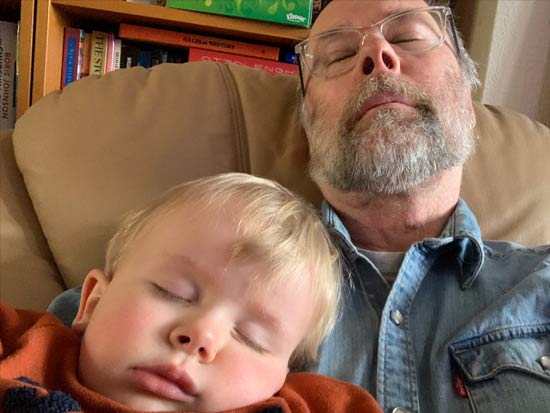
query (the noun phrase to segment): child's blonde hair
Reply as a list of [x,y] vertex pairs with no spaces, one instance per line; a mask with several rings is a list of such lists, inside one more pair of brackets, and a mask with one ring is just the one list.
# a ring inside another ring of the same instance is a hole
[[105,273],[112,278],[122,258],[141,231],[157,217],[172,211],[181,204],[191,204],[215,213],[236,204],[240,209],[237,228],[238,240],[232,248],[232,260],[260,259],[271,270],[258,275],[258,287],[267,288],[279,282],[292,283],[298,288],[311,289],[316,299],[316,308],[311,309],[313,313],[313,327],[296,348],[289,363],[292,369],[315,359],[319,346],[332,327],[337,316],[341,280],[339,256],[315,209],[307,202],[279,184],[269,180],[242,173],[227,173],[186,182],[173,188],[148,206],[127,216],[109,243],[107,251]]

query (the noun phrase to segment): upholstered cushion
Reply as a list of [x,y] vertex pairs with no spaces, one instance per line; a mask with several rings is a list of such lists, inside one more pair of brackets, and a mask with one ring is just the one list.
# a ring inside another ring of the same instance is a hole
[[[307,148],[296,110],[296,79],[284,76],[270,77],[262,72],[240,67],[203,63],[182,65],[161,65],[150,69],[134,68],[117,71],[100,78],[90,77],[71,84],[61,92],[49,95],[31,107],[18,123],[14,136],[16,157],[48,245],[67,287],[77,286],[91,267],[102,267],[105,245],[119,219],[128,209],[138,207],[176,183],[203,175],[233,170],[249,172],[275,179],[318,204],[321,198],[318,191],[306,174]],[[462,193],[478,215],[487,238],[513,239],[530,245],[550,241],[550,170],[543,161],[550,151],[550,135],[547,129],[514,112],[476,105],[480,138],[477,154],[467,165]]]
[[63,281],[59,275],[35,214],[20,173],[14,160],[11,130],[0,130],[0,300],[6,300],[21,307],[36,308],[45,308],[53,296],[63,291]]
[[150,70],[139,68],[117,71],[103,77],[86,78],[44,98],[31,108],[19,122],[14,135],[16,156],[45,235],[61,274],[68,287],[77,286],[90,268],[103,265],[104,246],[118,220],[127,210],[141,205],[176,183],[203,175],[235,170],[251,172],[272,177],[295,189],[314,192],[314,188],[303,171],[307,153],[296,115],[292,109],[295,86],[293,78],[280,78],[275,81],[266,75],[256,76],[256,71],[228,70],[226,66],[199,63],[183,65],[162,65]]
[[479,140],[476,152],[466,165],[463,176],[462,194],[476,214],[485,239],[509,240],[528,245],[550,244],[550,164],[548,158],[550,154],[550,130],[540,123],[531,120],[523,115],[508,109],[475,104],[477,123],[476,130]]

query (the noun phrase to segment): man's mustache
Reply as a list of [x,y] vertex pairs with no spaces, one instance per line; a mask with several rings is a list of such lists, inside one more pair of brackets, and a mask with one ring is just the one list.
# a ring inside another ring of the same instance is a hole
[[435,114],[436,112],[433,98],[429,95],[421,90],[414,84],[404,79],[400,79],[391,75],[378,75],[361,82],[355,94],[350,98],[343,111],[340,121],[340,125],[344,131],[350,131],[354,129],[355,125],[362,117],[362,112],[368,101],[384,96],[392,96],[398,101],[406,102],[420,111]]

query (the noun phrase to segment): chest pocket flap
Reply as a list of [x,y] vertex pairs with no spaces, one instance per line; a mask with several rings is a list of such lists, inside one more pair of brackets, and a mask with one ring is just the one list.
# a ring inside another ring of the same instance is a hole
[[514,327],[494,331],[455,343],[450,346],[450,352],[453,359],[469,383],[477,382],[493,378],[501,372],[510,369],[534,375],[550,382],[550,324]]

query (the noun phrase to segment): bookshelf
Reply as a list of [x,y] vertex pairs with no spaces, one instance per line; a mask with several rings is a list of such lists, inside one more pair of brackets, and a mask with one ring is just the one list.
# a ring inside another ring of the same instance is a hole
[[20,21],[18,56],[18,70],[19,74],[17,88],[17,118],[19,118],[30,105],[31,101],[32,65],[33,59],[33,38],[35,11],[35,0],[2,0],[0,3],[0,14],[2,20],[16,22]]
[[[17,117],[20,117],[27,108],[48,93],[60,89],[64,28],[70,26],[82,28],[89,31],[93,29],[111,31],[117,31],[119,23],[127,23],[208,34],[280,46],[290,47],[308,36],[308,29],[265,22],[167,8],[159,6],[127,2],[123,0],[0,0],[0,13],[4,20],[20,21],[19,72]],[[467,19],[458,19],[459,26],[467,26]],[[465,40],[469,40],[467,29],[465,36]],[[467,16],[465,10],[457,10]]]
[[36,15],[34,63],[31,104],[36,102],[47,93],[59,89],[61,77],[63,46],[63,31],[65,27],[72,26],[87,29],[109,30],[116,31],[119,23],[141,24],[156,27],[223,36],[282,46],[290,46],[307,37],[309,29],[263,22],[167,8],[160,6],[132,3],[121,0],[36,0]]

